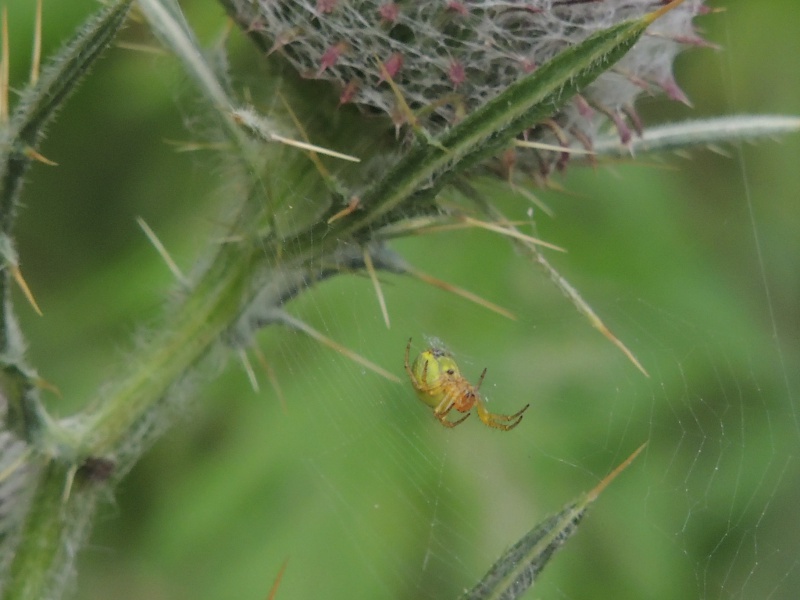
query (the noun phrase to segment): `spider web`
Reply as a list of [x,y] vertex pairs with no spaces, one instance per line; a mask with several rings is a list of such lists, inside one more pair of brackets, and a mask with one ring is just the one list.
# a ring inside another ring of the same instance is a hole
[[[488,429],[474,416],[452,431],[440,426],[406,383],[391,383],[295,330],[271,328],[257,338],[281,389],[279,396],[251,353],[261,391],[255,395],[242,368],[233,368],[205,390],[211,400],[156,447],[121,487],[85,556],[79,587],[80,598],[264,598],[283,563],[287,564],[275,598],[453,598],[476,583],[501,552],[549,514],[594,485],[643,441],[647,451],[602,495],[582,525],[526,598],[792,598],[800,585],[800,532],[793,516],[798,489],[798,345],[797,210],[790,182],[795,178],[798,140],[788,140],[779,150],[769,144],[734,150],[732,160],[695,150],[690,161],[671,157],[673,171],[652,165],[624,165],[597,172],[571,170],[564,184],[571,194],[542,194],[558,216],[536,218],[540,236],[570,250],[567,256],[547,255],[650,371],[648,380],[591,328],[541,273],[488,232],[456,232],[398,242],[393,247],[422,269],[507,307],[519,317],[514,323],[409,278],[381,277],[392,324],[386,329],[369,279],[341,278],[326,283],[286,307],[293,316],[402,378],[404,345],[410,335],[418,352],[429,334],[445,341],[472,382],[488,367],[483,389],[492,411],[509,414],[532,402],[520,426],[508,433]],[[727,14],[714,17],[732,30],[719,57],[686,56],[686,64],[700,62],[700,75],[685,74],[686,89],[697,99],[709,72],[727,82],[723,96],[733,105],[740,102],[731,71],[744,52],[740,37],[747,28]],[[527,207],[520,198],[503,199],[525,219]],[[709,113],[734,113],[732,105]]]

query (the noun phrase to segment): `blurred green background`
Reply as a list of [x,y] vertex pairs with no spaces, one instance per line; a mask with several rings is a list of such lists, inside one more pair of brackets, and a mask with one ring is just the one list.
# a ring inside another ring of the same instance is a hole
[[[600,499],[580,531],[546,571],[531,598],[794,598],[800,586],[800,527],[793,513],[800,488],[800,368],[800,135],[785,139],[597,169],[574,168],[557,180],[567,191],[539,193],[557,215],[538,219],[541,236],[570,250],[551,260],[651,372],[646,380],[580,316],[544,275],[489,233],[461,231],[410,239],[393,245],[416,266],[511,309],[520,319],[514,323],[411,279],[383,277],[393,327],[386,331],[369,280],[352,276],[325,283],[288,306],[289,312],[401,377],[407,337],[420,349],[426,334],[445,339],[470,378],[488,366],[485,389],[496,412],[512,412],[531,401],[524,423],[510,434],[488,430],[475,417],[452,432],[440,427],[406,384],[392,384],[299,334],[274,327],[257,340],[278,376],[285,407],[259,369],[261,392],[255,394],[235,356],[197,388],[201,398],[110,496],[80,563],[77,598],[264,598],[284,561],[288,564],[277,598],[452,598],[477,580],[501,552],[546,515],[591,487],[638,445],[649,439],[647,451]],[[49,402],[55,415],[68,415],[96,394],[157,315],[172,286],[171,276],[134,221],[142,215],[186,270],[203,251],[221,213],[225,174],[212,153],[180,153],[167,141],[199,138],[204,126],[190,86],[173,59],[157,53],[116,48],[103,59],[52,127],[41,151],[59,167],[35,166],[30,174],[18,227],[18,247],[24,273],[45,314],[40,319],[18,298],[32,363],[64,393]],[[725,49],[692,49],[678,58],[677,77],[695,109],[647,98],[640,107],[648,123],[734,113],[800,114],[800,45],[792,2],[732,0],[713,4],[726,10],[698,21],[707,38]],[[33,15],[31,0],[8,1],[14,86],[26,81]],[[55,50],[96,5],[95,1],[45,2],[45,54]],[[201,39],[212,43],[226,25],[221,8],[212,2],[182,2]],[[258,81],[260,57],[236,32],[230,45],[237,62],[254,68],[233,73],[241,88]],[[122,34],[123,41],[158,47],[136,22]],[[529,208],[524,198],[500,200],[521,216]]]

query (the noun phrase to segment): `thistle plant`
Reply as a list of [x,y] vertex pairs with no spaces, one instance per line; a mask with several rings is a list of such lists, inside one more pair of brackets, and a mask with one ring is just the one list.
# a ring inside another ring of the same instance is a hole
[[[24,343],[11,300],[11,287],[21,286],[32,303],[14,245],[14,220],[21,202],[23,177],[32,161],[45,160],[38,149],[46,127],[103,51],[112,45],[131,9],[132,0],[116,0],[100,10],[27,86],[10,114],[4,108],[0,166],[0,247],[5,266],[0,279],[0,356],[4,420],[0,440],[0,588],[4,598],[57,598],[68,592],[74,581],[76,556],[88,537],[98,506],[145,452],[194,401],[207,365],[221,355],[245,355],[259,330],[281,325],[334,347],[377,374],[396,381],[396,375],[345,348],[290,313],[291,302],[324,280],[364,274],[372,280],[388,326],[391,318],[382,298],[380,272],[415,278],[459,294],[507,317],[509,311],[425,272],[391,248],[394,239],[450,228],[478,228],[493,231],[516,245],[605,337],[645,375],[647,370],[547,258],[560,248],[539,238],[532,220],[524,227],[510,218],[476,183],[485,179],[508,183],[538,201],[529,186],[548,186],[553,173],[576,163],[602,165],[605,157],[760,137],[798,130],[798,119],[741,117],[647,130],[633,106],[642,94],[663,94],[676,101],[689,102],[672,75],[673,59],[682,50],[709,45],[696,30],[696,18],[710,11],[700,0],[666,2],[649,0],[420,2],[220,0],[231,19],[252,41],[270,71],[257,99],[233,83],[224,51],[203,52],[174,0],[139,0],[136,6],[158,39],[179,61],[203,101],[205,145],[220,150],[229,180],[224,229],[189,273],[183,272],[144,221],[139,223],[175,273],[178,289],[164,307],[160,325],[135,346],[130,359],[84,408],[68,418],[53,419],[40,398],[47,385],[26,360]],[[573,530],[610,478],[520,539],[466,598],[519,597]],[[535,215],[549,211],[546,205],[536,204]]]

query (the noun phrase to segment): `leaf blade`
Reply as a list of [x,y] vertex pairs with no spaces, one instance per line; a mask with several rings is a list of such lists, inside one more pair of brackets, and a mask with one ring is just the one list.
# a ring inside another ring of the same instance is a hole
[[484,577],[474,588],[462,596],[460,600],[514,600],[527,591],[555,553],[577,530],[578,526],[591,505],[599,495],[646,447],[646,443],[640,446],[589,492],[582,497],[566,505],[561,511],[545,519],[526,534],[497,560]]

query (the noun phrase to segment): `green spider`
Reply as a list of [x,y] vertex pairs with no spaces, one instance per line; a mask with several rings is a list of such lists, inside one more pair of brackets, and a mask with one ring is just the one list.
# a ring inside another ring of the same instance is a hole
[[[411,339],[409,339],[405,353],[405,369],[418,396],[424,403],[434,409],[434,415],[444,427],[452,428],[467,419],[473,406],[477,406],[477,413],[482,422],[488,426],[505,431],[511,430],[521,422],[524,412],[529,408],[529,404],[513,415],[502,415],[488,412],[479,390],[486,373],[486,368],[481,374],[476,387],[461,375],[458,365],[447,351],[434,345],[420,353],[410,366],[409,359]],[[451,421],[446,418],[452,409],[466,414],[458,420]]]

